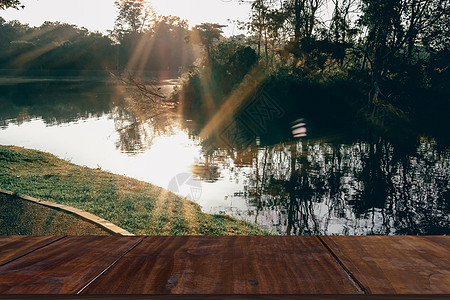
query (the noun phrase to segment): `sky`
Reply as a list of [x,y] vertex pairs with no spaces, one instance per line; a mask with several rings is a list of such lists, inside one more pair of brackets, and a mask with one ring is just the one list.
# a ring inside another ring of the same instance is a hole
[[[99,31],[106,34],[108,30],[113,29],[115,19],[117,15],[117,10],[114,4],[114,0],[24,0],[20,1],[25,5],[25,10],[8,9],[4,11],[0,11],[0,16],[7,21],[18,20],[31,26],[39,26],[45,21],[58,21],[84,27],[92,31]],[[204,22],[217,23],[229,26],[222,31],[228,36],[235,34],[239,34],[244,32],[238,30],[236,26],[229,22],[228,19],[235,20],[247,20],[250,10],[250,4],[239,4],[237,0],[151,0],[152,5],[159,14],[164,15],[175,15],[188,20],[190,27]]]

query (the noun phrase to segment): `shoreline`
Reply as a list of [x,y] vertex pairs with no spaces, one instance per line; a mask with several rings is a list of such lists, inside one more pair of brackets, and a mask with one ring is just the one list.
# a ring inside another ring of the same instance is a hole
[[[53,211],[61,212],[68,216],[72,216],[81,223],[88,223],[98,228],[104,232],[106,232],[112,235],[125,236],[132,236],[134,235],[125,230],[107,221],[89,213],[72,207],[38,199],[26,195],[16,194],[10,191],[0,189],[0,197],[2,196],[8,198],[15,198],[15,200],[23,201],[32,204],[47,208]],[[53,219],[51,216],[48,221],[53,225]],[[40,229],[36,230],[42,234]],[[80,224],[77,226],[82,227],[82,224]],[[89,236],[90,231],[86,232]],[[73,234],[69,232],[71,236]]]
[[59,205],[69,206],[106,220],[135,235],[269,235],[273,234],[253,224],[227,216],[203,213],[199,205],[178,196],[160,187],[128,177],[73,164],[48,153],[11,146],[0,145],[0,189],[8,190],[15,194],[23,194]]

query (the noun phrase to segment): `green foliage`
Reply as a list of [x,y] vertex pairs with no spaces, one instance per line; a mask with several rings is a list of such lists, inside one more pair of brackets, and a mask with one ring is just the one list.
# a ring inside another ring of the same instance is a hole
[[[183,113],[189,115],[201,111],[212,113],[215,109],[219,108],[228,95],[241,84],[244,78],[252,69],[258,61],[258,57],[254,49],[248,46],[243,45],[236,41],[230,39],[221,41],[210,50],[209,59],[200,67],[192,67],[190,71],[184,75],[184,82],[182,88],[175,92],[174,98],[182,103]],[[195,117],[202,118],[203,113]]]
[[97,32],[93,33],[73,25],[57,22],[45,22],[39,27],[30,27],[15,21],[7,22],[0,17],[0,69],[41,70],[112,70],[128,68],[130,70],[177,70],[181,67],[191,64],[195,59],[192,46],[184,42],[188,31],[186,22],[177,17],[165,16],[154,16],[152,25],[141,32],[115,31],[111,36],[114,40],[109,37]]
[[202,45],[206,51],[208,56],[209,56],[214,42],[220,39],[223,33],[222,28],[227,26],[214,23],[204,23],[195,26],[190,34],[188,38],[192,43]]
[[67,24],[56,22],[45,22],[39,27],[31,27],[15,22],[0,22],[0,35],[3,39],[4,43],[0,45],[0,68],[11,69],[69,69],[73,70],[88,69],[94,69],[98,70],[107,68],[111,69],[116,66],[116,52],[109,38],[99,33],[90,33],[86,29]]
[[[390,0],[383,1],[373,0],[354,0],[330,1],[316,0],[312,1],[300,0],[270,1],[266,0],[253,1],[250,20],[246,25],[257,42],[257,51],[260,55],[264,45],[265,59],[272,64],[277,61],[274,57],[278,56],[282,63],[300,71],[306,76],[322,78],[337,73],[346,73],[357,67],[371,74],[373,82],[387,78],[398,71],[403,72],[401,67],[397,70],[398,60],[410,65],[426,60],[432,53],[449,49],[450,42],[450,0],[408,0],[404,1]],[[329,21],[318,13],[326,3],[334,9]],[[420,80],[415,84],[423,84]]]
[[118,15],[115,22],[115,26],[114,30],[117,36],[120,38],[125,34],[130,33],[142,33],[148,28],[151,18],[155,16],[155,12],[151,6],[149,1],[143,0],[118,0],[114,2],[118,10]]
[[117,49],[118,53],[118,63],[122,69],[137,70],[173,70],[177,71],[180,67],[190,65],[195,59],[195,57],[192,45],[186,43],[185,39],[188,34],[187,22],[175,16],[155,16],[151,25],[148,29],[141,32],[132,32],[119,34]]
[[211,71],[218,84],[222,86],[222,94],[228,94],[235,85],[241,83],[244,76],[248,73],[258,60],[258,57],[256,53],[251,47],[242,45],[232,41],[222,41],[211,51],[209,60]]
[[189,65],[195,60],[192,46],[186,43],[186,38],[188,34],[188,26],[186,21],[174,16],[162,16],[157,14],[151,6],[149,1],[141,0],[121,0],[115,2],[119,12],[116,20],[114,29],[111,33],[111,37],[117,44],[117,55],[116,60],[118,68],[130,70],[173,70],[177,71],[180,67]]

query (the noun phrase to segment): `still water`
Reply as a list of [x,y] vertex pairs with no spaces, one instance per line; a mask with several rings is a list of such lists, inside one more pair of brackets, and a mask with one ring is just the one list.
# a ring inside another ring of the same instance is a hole
[[[307,134],[307,120],[299,119],[286,131],[291,137],[266,144],[259,135],[247,147],[239,148],[227,143],[212,147],[197,135],[199,124],[179,114],[162,124],[157,118],[144,123],[125,107],[123,99],[128,96],[123,89],[109,82],[55,81],[26,81],[0,83],[0,144],[19,146],[48,152],[77,164],[125,175],[167,188],[200,204],[204,212],[228,215],[252,222],[279,234],[305,235],[316,234],[330,235],[401,234],[450,234],[450,151],[432,138],[423,138],[414,145],[404,149],[374,135],[359,137],[342,135],[316,136]],[[176,81],[167,80],[159,84],[166,93],[172,89]]]

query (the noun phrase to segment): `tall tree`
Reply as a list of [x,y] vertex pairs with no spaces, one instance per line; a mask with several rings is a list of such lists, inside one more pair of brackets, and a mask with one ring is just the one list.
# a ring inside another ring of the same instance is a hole
[[316,28],[318,16],[319,9],[325,4],[325,0],[285,0],[284,4],[284,8],[288,15],[288,20],[289,24],[293,30],[294,42],[297,43],[303,38],[311,38]]
[[215,41],[219,40],[222,36],[223,33],[222,28],[226,26],[215,23],[203,23],[199,25],[196,25],[193,29],[189,38],[192,42],[203,45],[209,58],[211,51],[211,49]]
[[[413,56],[417,45],[422,43],[423,39],[433,40],[435,37],[442,43],[441,37],[448,36],[448,32],[447,30],[450,23],[450,0],[403,0],[402,3],[403,9],[402,13],[404,21],[403,31],[401,33],[403,38],[399,39],[397,47],[406,47],[408,60],[414,60]],[[433,33],[436,25],[442,28],[438,34]]]
[[433,2],[431,6],[434,13],[430,19],[426,20],[426,23],[422,22],[421,25],[424,25],[423,33],[421,38],[421,42],[425,45],[424,46],[435,51],[450,51],[450,0],[441,0]]
[[148,0],[118,0],[114,2],[118,10],[118,15],[115,22],[114,32],[119,35],[122,35],[126,33],[141,33],[147,29],[151,20],[155,15],[154,11]]
[[[367,34],[364,38],[364,44],[363,49],[365,54],[365,58],[369,61],[372,78],[372,90],[371,101],[376,102],[381,93],[379,85],[380,80],[384,78],[388,71],[395,74],[396,69],[392,69],[392,62],[402,59],[403,63],[410,64],[414,64],[418,56],[423,56],[424,46],[423,42],[426,41],[431,44],[436,44],[436,40],[445,41],[447,35],[441,30],[436,31],[435,25],[439,24],[447,26],[450,20],[450,0],[386,0],[382,1],[374,0],[361,0],[361,8],[362,14],[359,20],[359,24],[367,28]],[[415,52],[419,53],[413,58]]]
[[258,54],[261,55],[263,45],[266,58],[270,57],[268,56],[269,44],[274,48],[282,46],[289,42],[288,51],[292,53],[297,57],[300,55],[300,46],[302,39],[308,38],[312,38],[317,28],[319,11],[326,0],[256,0],[252,2],[250,18],[248,25],[248,29],[256,34],[258,50]]
[[251,7],[251,11],[250,20],[248,24],[248,28],[252,31],[256,33],[258,54],[260,57],[261,53],[262,44],[264,43],[266,56],[267,58],[268,44],[267,38],[268,30],[268,26],[269,21],[268,20],[269,4],[267,0],[257,0],[252,3]]
[[351,42],[352,37],[355,35],[356,31],[352,28],[351,13],[354,10],[358,0],[332,0],[334,6],[333,11],[330,27],[330,34],[331,40],[335,43],[346,43]]

